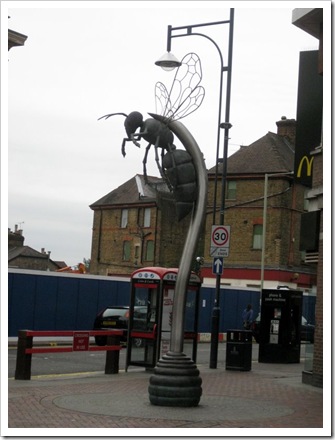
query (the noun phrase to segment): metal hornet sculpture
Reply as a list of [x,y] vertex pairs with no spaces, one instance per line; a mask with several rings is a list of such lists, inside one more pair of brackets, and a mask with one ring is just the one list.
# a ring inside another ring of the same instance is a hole
[[[180,262],[175,291],[173,310],[170,349],[158,362],[151,378],[148,391],[150,401],[153,405],[188,407],[197,406],[200,400],[202,392],[200,374],[193,360],[183,353],[185,304],[187,288],[193,259],[205,215],[207,194],[207,173],[202,153],[192,135],[178,119],[185,117],[197,109],[201,104],[205,95],[203,87],[199,86],[202,76],[200,60],[196,54],[190,53],[183,58],[182,64],[177,71],[169,94],[166,88],[161,82],[156,84],[156,112],[158,104],[163,111],[161,115],[148,113],[152,118],[143,121],[143,116],[137,112],[133,112],[128,115],[119,112],[101,117],[106,119],[119,113],[126,117],[125,126],[128,137],[123,140],[121,151],[125,156],[125,145],[129,140],[139,147],[138,141],[142,138],[148,142],[143,162],[143,168],[145,179],[149,184],[146,172],[146,166],[147,158],[151,145],[154,145],[156,162],[161,175],[175,197],[178,219],[182,218],[193,210],[189,228]],[[173,143],[175,135],[186,149],[178,151]],[[161,148],[161,159],[157,150]]]
[[124,124],[127,135],[123,140],[121,148],[122,156],[126,155],[125,147],[127,142],[132,142],[135,146],[140,147],[139,141],[143,138],[148,143],[143,160],[143,172],[146,183],[150,184],[147,174],[147,159],[152,144],[155,151],[155,159],[161,176],[174,196],[178,221],[185,217],[192,210],[197,195],[196,188],[197,184],[194,165],[190,155],[186,150],[176,149],[174,143],[174,135],[169,126],[170,121],[181,119],[197,110],[204,98],[205,90],[200,84],[202,77],[202,72],[200,60],[196,54],[190,53],[183,58],[182,64],[177,70],[170,92],[168,92],[164,84],[159,82],[155,84],[156,113],[164,117],[160,121],[154,114],[148,113],[152,117],[144,120],[142,114],[136,111],[129,114],[121,113],[115,113],[102,116],[98,119],[107,119],[113,116],[122,115],[126,118]]

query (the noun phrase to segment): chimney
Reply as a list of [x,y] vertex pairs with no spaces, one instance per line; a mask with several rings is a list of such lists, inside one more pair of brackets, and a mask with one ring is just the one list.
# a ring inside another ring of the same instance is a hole
[[23,235],[23,231],[22,229],[18,229],[18,225],[15,225],[15,228],[14,233],[18,235],[22,235],[21,236]]
[[294,146],[295,146],[296,134],[296,120],[294,119],[287,119],[286,116],[282,116],[280,121],[276,121],[277,129],[277,134],[280,136],[287,137],[292,144]]
[[8,228],[8,249],[12,248],[13,247],[22,247],[24,244],[24,238],[22,234],[22,230],[17,229],[17,225],[15,225],[15,232],[12,232],[10,228]]

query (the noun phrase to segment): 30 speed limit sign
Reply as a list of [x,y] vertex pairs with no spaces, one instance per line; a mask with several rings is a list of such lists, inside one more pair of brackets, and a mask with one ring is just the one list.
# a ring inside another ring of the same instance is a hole
[[210,254],[215,257],[220,256],[228,256],[229,249],[230,235],[230,226],[217,225],[213,225],[212,228],[211,237]]

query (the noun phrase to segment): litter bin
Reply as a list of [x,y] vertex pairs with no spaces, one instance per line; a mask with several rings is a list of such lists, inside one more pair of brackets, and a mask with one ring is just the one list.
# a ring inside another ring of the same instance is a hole
[[226,370],[251,371],[252,351],[252,332],[247,330],[227,330],[226,357]]

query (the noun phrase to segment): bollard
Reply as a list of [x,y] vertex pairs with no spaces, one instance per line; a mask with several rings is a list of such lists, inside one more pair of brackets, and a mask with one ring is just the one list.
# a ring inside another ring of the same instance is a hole
[[33,336],[27,336],[27,330],[20,330],[18,333],[18,339],[17,354],[15,376],[15,380],[31,380],[31,362],[32,354],[26,354],[26,348],[32,348],[33,342]]
[[[119,355],[120,351],[118,350],[108,350],[107,349],[106,354],[105,374],[118,374],[119,372]],[[120,341],[121,337],[119,336],[112,335],[108,335],[107,338],[107,345],[120,345]]]

